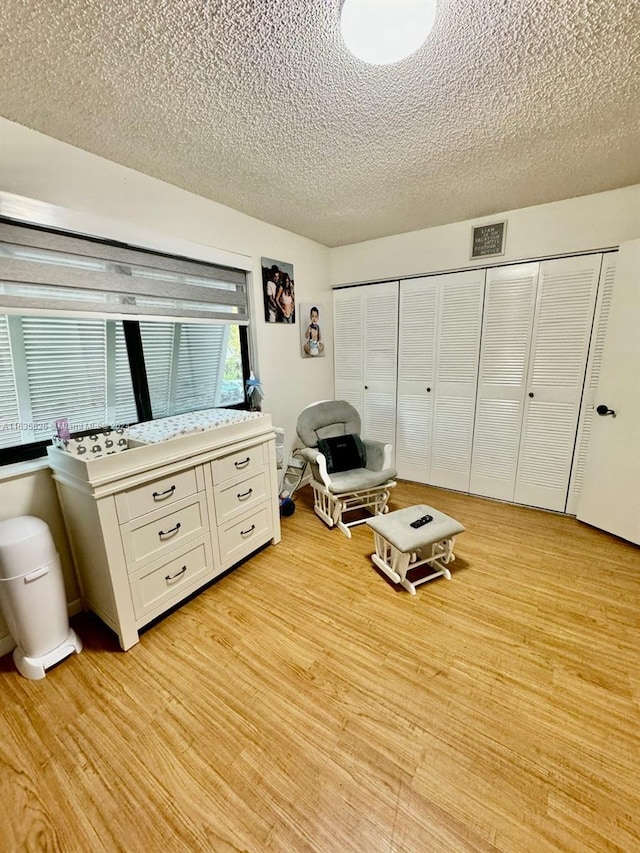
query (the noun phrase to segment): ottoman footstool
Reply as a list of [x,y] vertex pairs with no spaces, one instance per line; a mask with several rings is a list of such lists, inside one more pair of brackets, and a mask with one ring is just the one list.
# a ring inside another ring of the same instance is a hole
[[[452,577],[446,565],[455,559],[453,548],[456,536],[465,530],[464,526],[454,519],[427,505],[418,505],[366,520],[367,525],[373,529],[376,552],[371,556],[372,562],[391,579],[415,595],[417,586],[429,580],[442,576],[448,579]],[[424,577],[412,581],[407,578],[407,572],[421,566],[426,566]],[[432,520],[417,528],[411,527],[411,523],[425,516],[431,516]]]

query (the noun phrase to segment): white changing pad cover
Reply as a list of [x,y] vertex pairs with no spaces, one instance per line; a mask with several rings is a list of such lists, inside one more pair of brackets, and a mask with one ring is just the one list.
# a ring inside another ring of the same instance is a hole
[[129,427],[126,431],[127,435],[133,440],[151,444],[165,441],[184,435],[200,432],[214,428],[243,422],[263,417],[263,413],[249,411],[215,408],[177,415],[142,423]]

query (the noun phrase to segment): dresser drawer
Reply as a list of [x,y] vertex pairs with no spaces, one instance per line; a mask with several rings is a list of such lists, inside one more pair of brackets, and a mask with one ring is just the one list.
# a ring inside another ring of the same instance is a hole
[[262,545],[273,535],[271,521],[271,507],[269,503],[263,503],[255,512],[232,524],[221,527],[218,532],[222,564],[228,567]]
[[209,529],[205,496],[197,495],[193,498],[187,498],[165,512],[152,514],[151,519],[147,517],[131,522],[121,527],[121,532],[129,573],[134,572],[144,564],[174,550],[180,545],[201,535]]
[[254,473],[265,464],[265,447],[262,443],[248,449],[228,455],[216,460],[211,463],[213,482],[214,486],[239,475],[246,474],[250,475]]
[[193,591],[201,584],[213,576],[213,568],[209,550],[205,542],[200,541],[178,556],[159,566],[156,564],[140,571],[135,577],[131,578],[131,589],[136,619],[141,619],[146,616],[161,612]]
[[198,490],[197,485],[196,470],[192,468],[175,474],[150,481],[141,486],[138,486],[116,495],[116,503],[119,521],[122,523],[134,519],[159,508],[165,507],[191,495],[196,494]]
[[216,516],[218,525],[224,524],[241,515],[251,508],[263,502],[267,496],[267,484],[268,480],[266,470],[262,471],[256,474],[230,486],[216,487],[215,494],[215,500]]

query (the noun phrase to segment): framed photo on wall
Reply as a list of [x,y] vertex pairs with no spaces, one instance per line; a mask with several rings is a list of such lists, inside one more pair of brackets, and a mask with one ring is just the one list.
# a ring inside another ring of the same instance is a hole
[[322,333],[322,322],[324,315],[324,310],[322,305],[318,303],[305,303],[300,305],[301,354],[303,358],[307,358],[322,357],[326,355],[326,345]]
[[269,323],[283,323],[292,324],[296,322],[296,311],[294,281],[294,269],[292,264],[265,257],[261,258],[265,320]]

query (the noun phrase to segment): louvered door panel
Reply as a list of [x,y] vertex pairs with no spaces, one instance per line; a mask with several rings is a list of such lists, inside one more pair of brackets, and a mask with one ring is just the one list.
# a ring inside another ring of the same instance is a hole
[[470,485],[470,492],[506,500],[513,500],[518,460],[528,361],[535,306],[536,289],[539,270],[539,264],[520,264],[486,271],[487,275],[477,398],[477,406]]
[[363,302],[362,287],[334,291],[334,358],[335,398],[345,400],[355,407],[364,421],[364,373],[363,350]]
[[[522,441],[519,464],[517,502],[541,505],[533,500],[525,500],[522,495],[526,487],[532,490],[536,488],[545,494],[556,492],[561,495],[562,500],[555,506],[547,504],[546,508],[559,510],[563,509],[568,474],[567,455],[567,446],[574,441],[576,423],[574,406],[570,403],[546,402],[533,400],[529,405]],[[548,504],[553,502],[549,499]]]
[[523,421],[524,427],[514,497],[517,502],[561,511],[565,508],[591,329],[601,255],[541,262],[534,326]]
[[364,376],[364,413],[362,432],[364,438],[390,443],[395,450],[395,424],[398,329],[398,281],[376,285],[369,285],[363,288],[363,330]]
[[433,276],[400,282],[400,291],[398,365],[398,392],[396,434],[396,463],[399,477],[418,482],[428,483],[430,479],[433,408],[435,378],[438,277]]
[[6,427],[0,430],[0,447],[9,447],[21,442],[21,432],[17,429],[20,421],[18,407],[18,402],[15,377],[12,360],[7,319],[6,315],[0,315],[0,423]]
[[469,489],[477,379],[485,277],[484,270],[472,270],[467,272],[439,276],[438,330],[431,471],[430,482],[435,485],[465,491]]
[[423,483],[429,482],[431,453],[433,408],[431,395],[405,393],[398,396],[396,432],[396,466],[400,478]]
[[574,454],[566,512],[575,516],[584,480],[586,458],[591,437],[593,420],[597,403],[597,394],[604,346],[607,330],[615,277],[617,253],[607,253],[603,257],[595,314],[594,329],[592,334],[587,365],[585,385],[578,426],[576,446]]
[[365,390],[364,401],[364,409],[365,413],[362,431],[363,438],[380,441],[394,445],[395,441],[396,397],[395,398],[395,388],[391,391],[383,391]]

